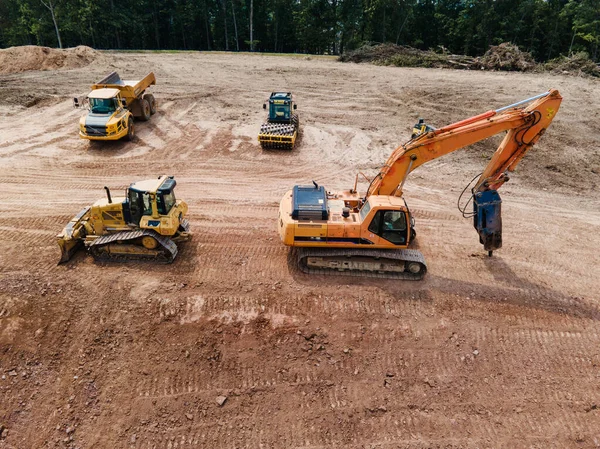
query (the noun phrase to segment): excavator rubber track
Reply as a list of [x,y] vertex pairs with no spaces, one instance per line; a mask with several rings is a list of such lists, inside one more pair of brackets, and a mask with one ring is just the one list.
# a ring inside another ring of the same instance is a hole
[[[427,270],[424,258],[420,251],[412,249],[387,250],[381,249],[307,248],[296,248],[297,263],[301,271],[309,274],[368,277],[419,281],[423,278]],[[318,267],[312,266],[308,258],[319,258],[328,261],[331,267]],[[364,267],[368,265],[368,269],[360,269],[360,265]],[[394,266],[394,270],[389,269],[390,265]],[[375,268],[378,263],[380,269]]]
[[291,123],[286,123],[268,122],[261,125],[261,129],[258,138],[262,148],[265,149],[281,149],[292,150],[295,144],[299,127],[299,119],[297,114],[294,114],[291,119]]
[[[152,230],[137,230],[135,231],[124,231],[102,236],[86,244],[88,252],[98,261],[150,260],[166,263],[172,263],[178,253],[178,249],[176,245],[169,237],[163,236]],[[144,236],[149,236],[155,239],[158,243],[157,247],[153,249],[149,249],[141,245],[141,241]]]

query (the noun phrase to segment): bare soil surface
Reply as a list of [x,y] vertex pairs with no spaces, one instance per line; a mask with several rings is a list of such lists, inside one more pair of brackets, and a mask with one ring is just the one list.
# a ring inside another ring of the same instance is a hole
[[[33,71],[0,77],[0,448],[591,448],[600,446],[600,86],[597,81],[550,75],[393,68],[339,63],[330,59],[194,53],[104,53],[105,62],[71,70]],[[555,86],[565,99],[554,123],[503,188],[504,247],[488,259],[471,224],[456,210],[457,197],[470,179],[479,173],[499,142],[500,136],[435,161],[412,173],[403,190],[417,220],[418,244],[428,263],[428,275],[420,282],[305,276],[289,262],[289,250],[280,243],[275,227],[279,200],[294,184],[316,181],[332,190],[351,187],[358,170],[372,177],[391,151],[407,139],[418,116],[440,126],[529,97]],[[188,201],[194,239],[183,245],[173,265],[96,263],[83,252],[61,267],[55,236],[81,208],[104,196],[103,186],[110,186],[114,197],[130,183],[162,174],[176,175],[178,197]],[[115,69],[125,78],[137,78],[154,69],[159,112],[147,123],[137,122],[137,142],[93,143],[77,138],[79,111],[71,107],[71,97],[86,94],[89,85]],[[261,151],[255,139],[264,115],[261,105],[271,90],[290,89],[297,97],[303,137],[293,152]]]

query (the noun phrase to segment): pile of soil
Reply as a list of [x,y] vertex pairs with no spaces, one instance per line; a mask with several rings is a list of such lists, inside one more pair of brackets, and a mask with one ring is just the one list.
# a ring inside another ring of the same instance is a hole
[[33,70],[54,70],[64,68],[71,69],[86,66],[98,58],[99,53],[90,47],[82,46],[66,49],[55,49],[47,47],[33,46],[21,46],[19,47],[12,47],[5,49],[0,49],[0,74],[18,73]]
[[479,60],[481,67],[487,70],[522,71],[526,71],[534,69],[536,65],[535,61],[530,53],[521,51],[518,46],[510,43],[503,43],[497,46],[491,46],[489,50]]
[[583,52],[579,52],[568,57],[564,56],[554,59],[544,64],[544,69],[553,73],[568,74],[583,76],[587,75],[595,77],[600,77],[600,66],[590,59],[587,53]]

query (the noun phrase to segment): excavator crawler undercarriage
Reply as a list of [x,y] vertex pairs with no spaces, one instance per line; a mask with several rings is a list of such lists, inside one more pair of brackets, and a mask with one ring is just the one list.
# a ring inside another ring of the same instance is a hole
[[427,270],[426,264],[423,255],[417,250],[409,249],[391,250],[350,249],[316,248],[297,248],[296,255],[298,265],[303,272],[308,274],[339,275],[410,280],[422,280]]

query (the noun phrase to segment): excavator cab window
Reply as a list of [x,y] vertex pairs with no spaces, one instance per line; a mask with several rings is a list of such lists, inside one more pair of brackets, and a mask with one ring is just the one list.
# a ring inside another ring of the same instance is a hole
[[406,243],[407,231],[407,226],[406,215],[403,211],[397,210],[381,210],[377,212],[368,228],[369,231],[395,244],[402,244]]

